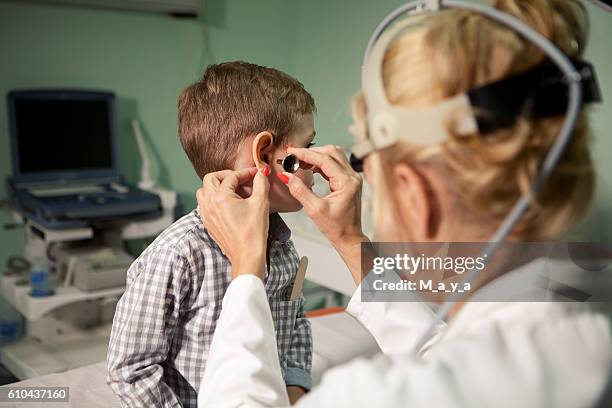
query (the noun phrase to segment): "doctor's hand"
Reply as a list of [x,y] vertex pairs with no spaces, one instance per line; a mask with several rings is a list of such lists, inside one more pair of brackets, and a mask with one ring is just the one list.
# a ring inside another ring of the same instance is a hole
[[316,196],[302,181],[299,177],[287,172],[281,173],[287,177],[287,185],[291,194],[303,205],[304,210],[317,226],[320,231],[326,236],[344,260],[357,283],[361,282],[360,265],[360,257],[361,243],[368,240],[362,231],[361,220],[361,201],[362,179],[360,175],[353,170],[343,150],[338,146],[329,145],[320,147],[302,148],[291,147],[287,148],[287,152],[295,155],[300,160],[314,166],[316,172],[320,173],[329,183],[331,193],[323,197]]
[[[196,195],[201,219],[208,232],[219,246],[232,265],[232,278],[245,274],[253,274],[263,278],[265,264],[269,217],[269,202],[268,198],[269,182],[267,178],[269,174],[269,168],[265,173],[254,167],[236,171],[226,170],[207,174],[203,179],[203,187],[197,190]],[[252,194],[247,198],[241,197],[236,191],[241,185],[253,180]]]

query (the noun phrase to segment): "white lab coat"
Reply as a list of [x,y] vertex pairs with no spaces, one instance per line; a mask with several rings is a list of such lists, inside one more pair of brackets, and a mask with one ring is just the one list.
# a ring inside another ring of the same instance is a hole
[[[384,354],[369,360],[359,359],[326,372],[321,383],[299,401],[298,407],[320,408],[397,407],[596,407],[606,388],[612,361],[611,326],[608,313],[583,303],[495,303],[467,302],[448,325],[441,325],[437,333],[421,350],[418,357],[409,353],[418,338],[435,316],[428,306],[418,302],[388,303],[361,302],[359,287],[346,308],[375,338]],[[287,407],[289,403],[279,364],[273,323],[263,284],[259,278],[249,275],[233,279],[226,293],[198,398],[198,407]]]

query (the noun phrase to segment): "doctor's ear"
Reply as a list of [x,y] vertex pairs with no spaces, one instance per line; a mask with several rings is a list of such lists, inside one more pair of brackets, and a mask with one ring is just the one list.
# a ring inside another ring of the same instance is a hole
[[429,240],[435,237],[438,227],[438,212],[436,196],[427,177],[414,166],[409,165],[405,163],[399,163],[393,166],[393,176],[395,181],[397,206],[401,214],[402,222],[414,232],[416,240]]
[[272,159],[272,155],[274,148],[274,143],[273,136],[269,131],[264,131],[256,135],[252,143],[252,154],[255,165],[258,169],[266,165],[270,166]]

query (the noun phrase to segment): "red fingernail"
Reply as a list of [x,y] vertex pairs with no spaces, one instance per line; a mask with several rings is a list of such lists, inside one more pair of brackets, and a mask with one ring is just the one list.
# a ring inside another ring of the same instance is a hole
[[263,173],[263,175],[267,177],[270,174],[271,170],[269,166],[265,166],[259,170]]
[[283,173],[277,173],[276,175],[278,179],[282,181],[285,185],[286,184],[289,182],[289,177]]

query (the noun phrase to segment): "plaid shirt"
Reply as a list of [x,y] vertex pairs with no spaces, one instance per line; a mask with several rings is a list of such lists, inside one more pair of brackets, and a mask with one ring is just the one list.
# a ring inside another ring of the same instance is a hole
[[[204,227],[196,209],[176,222],[162,233],[137,259],[128,270],[126,291],[118,303],[114,318],[107,359],[107,382],[120,399],[123,406],[134,407],[197,407],[197,395],[225,292],[229,284],[231,265]],[[286,384],[310,389],[310,372],[312,360],[312,342],[310,324],[303,314],[303,297],[293,301],[288,300],[297,270],[298,256],[290,237],[290,231],[278,214],[271,214],[270,220],[268,273],[263,277],[275,326],[279,358]]]

